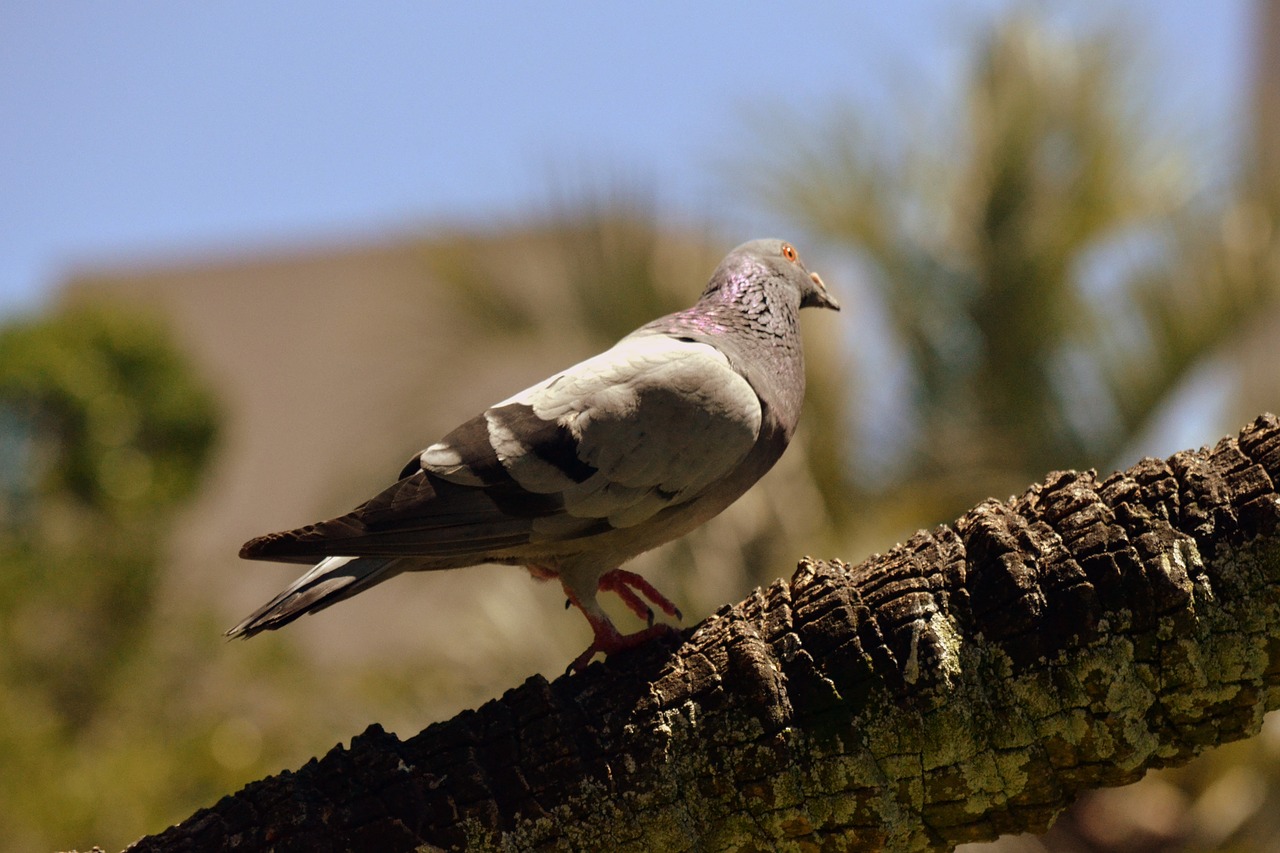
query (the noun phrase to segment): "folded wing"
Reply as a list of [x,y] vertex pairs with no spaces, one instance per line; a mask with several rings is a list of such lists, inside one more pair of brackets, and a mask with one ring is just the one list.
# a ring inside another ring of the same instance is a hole
[[759,437],[762,413],[757,394],[714,347],[691,341],[645,332],[624,338],[618,345],[512,397],[463,424],[409,462],[397,483],[345,516],[253,540],[243,546],[242,557],[303,562],[322,556],[421,556],[462,564],[519,552],[520,548],[576,540],[621,528],[638,528],[665,510],[691,502],[736,468]]

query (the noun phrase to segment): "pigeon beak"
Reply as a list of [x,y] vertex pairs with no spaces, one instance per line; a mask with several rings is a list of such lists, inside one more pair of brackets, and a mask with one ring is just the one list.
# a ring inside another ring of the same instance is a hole
[[840,304],[828,291],[820,276],[815,272],[809,274],[816,288],[808,293],[802,303],[802,307],[811,307],[828,308],[840,312]]

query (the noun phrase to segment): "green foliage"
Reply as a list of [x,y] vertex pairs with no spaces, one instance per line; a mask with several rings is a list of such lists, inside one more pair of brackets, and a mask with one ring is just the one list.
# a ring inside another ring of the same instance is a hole
[[5,457],[0,527],[0,697],[0,818],[10,842],[42,827],[76,826],[87,782],[76,762],[87,759],[111,725],[109,712],[146,647],[159,564],[169,515],[197,487],[213,448],[217,420],[214,400],[156,322],[129,312],[81,306],[0,329],[0,445]]
[[80,306],[0,328],[0,452],[3,456],[0,533],[0,757],[0,850],[87,849],[96,843],[115,850],[145,833],[158,830],[256,777],[305,762],[330,731],[354,732],[368,721],[328,707],[294,713],[320,690],[321,673],[280,646],[262,645],[228,656],[219,625],[207,614],[167,603],[160,620],[157,595],[171,520],[184,501],[195,494],[214,454],[220,416],[216,400],[160,323],[146,314],[112,307]]
[[[1122,85],[1123,56],[1115,41],[1059,37],[1025,19],[1015,18],[997,27],[979,47],[952,126],[913,134],[903,147],[889,146],[851,110],[840,111],[802,137],[772,138],[762,161],[785,163],[781,173],[752,167],[756,194],[829,244],[850,251],[861,260],[888,327],[881,330],[909,365],[907,427],[888,431],[911,438],[877,501],[901,507],[905,527],[946,520],[981,496],[1003,496],[1050,469],[1109,465],[1153,419],[1193,370],[1239,334],[1249,315],[1276,296],[1274,231],[1256,204],[1224,211],[1195,209],[1191,180],[1173,153],[1153,139]],[[1222,224],[1248,238],[1221,240]]]
[[210,453],[215,432],[214,404],[157,325],[122,312],[84,307],[0,331],[0,404],[5,444],[12,448],[0,529],[0,554],[8,580],[0,597],[0,618],[5,629],[0,660],[6,677],[49,696],[55,718],[71,726],[83,723],[118,667],[127,660],[143,627],[154,589],[161,536],[156,533],[167,512],[193,491]]
[[[17,325],[0,333],[0,401],[11,423],[28,431],[29,455],[25,491],[42,504],[70,500],[81,510],[126,523],[167,510],[193,491],[209,457],[215,432],[214,404],[209,394],[195,379],[159,324],[126,312],[98,307],[79,307],[42,320]],[[12,513],[6,513],[5,522],[17,521]]]

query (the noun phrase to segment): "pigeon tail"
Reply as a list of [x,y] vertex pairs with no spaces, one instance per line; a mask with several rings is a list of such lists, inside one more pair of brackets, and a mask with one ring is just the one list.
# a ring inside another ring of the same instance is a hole
[[316,612],[358,593],[391,577],[398,572],[391,568],[397,561],[392,558],[331,557],[322,561],[265,605],[224,634],[228,639],[249,638],[263,631],[277,629],[308,613]]

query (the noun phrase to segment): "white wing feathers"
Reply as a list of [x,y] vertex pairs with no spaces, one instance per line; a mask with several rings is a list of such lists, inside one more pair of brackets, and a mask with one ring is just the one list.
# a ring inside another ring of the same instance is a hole
[[[560,495],[567,518],[550,517],[534,523],[534,533],[554,536],[557,528],[582,519],[603,519],[616,528],[638,525],[667,507],[694,499],[734,469],[753,447],[760,433],[762,409],[755,391],[713,346],[651,334],[631,335],[612,348],[506,400],[485,412],[489,448],[514,482],[529,492]],[[477,458],[476,448],[454,444],[452,435],[421,453],[422,468],[458,484],[484,485],[483,459]]]

